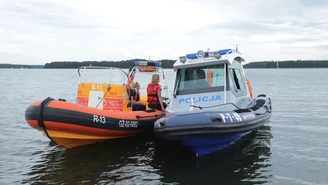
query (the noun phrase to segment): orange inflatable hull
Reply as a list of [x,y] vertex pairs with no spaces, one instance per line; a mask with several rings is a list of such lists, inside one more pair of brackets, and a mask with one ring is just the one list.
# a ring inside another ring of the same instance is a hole
[[133,111],[120,112],[104,110],[89,107],[68,102],[54,100],[48,97],[46,100],[33,103],[26,109],[25,118],[28,124],[32,127],[43,132],[49,139],[55,143],[68,149],[71,148],[88,145],[104,141],[110,139],[128,137],[133,136],[148,131],[152,131],[154,123],[156,120],[163,116],[161,111]]

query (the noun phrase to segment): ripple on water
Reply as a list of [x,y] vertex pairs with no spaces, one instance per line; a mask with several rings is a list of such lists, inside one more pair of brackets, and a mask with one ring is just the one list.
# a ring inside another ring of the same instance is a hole
[[323,182],[307,181],[302,179],[294,178],[285,176],[281,176],[277,175],[276,174],[274,182],[279,182],[279,184],[293,184],[310,185],[327,185],[327,182]]

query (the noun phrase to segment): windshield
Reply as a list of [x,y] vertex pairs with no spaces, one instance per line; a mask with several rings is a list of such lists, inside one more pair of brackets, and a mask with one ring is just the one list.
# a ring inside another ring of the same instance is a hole
[[216,65],[195,67],[183,69],[179,69],[177,73],[176,91],[176,95],[188,94],[201,93],[219,91],[223,91],[225,82],[224,74],[224,64],[214,64]]
[[123,85],[123,83],[127,81],[127,74],[123,71],[121,69],[115,68],[94,68],[96,69],[90,68],[88,68],[84,70],[83,69],[81,82],[86,83],[107,83],[112,84]]

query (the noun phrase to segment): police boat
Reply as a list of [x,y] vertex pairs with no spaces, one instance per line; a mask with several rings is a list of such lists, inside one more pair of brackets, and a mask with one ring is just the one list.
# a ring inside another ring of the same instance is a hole
[[175,82],[174,89],[169,107],[165,110],[167,115],[155,121],[154,128],[155,135],[160,139],[176,141],[188,148],[198,156],[210,153],[225,148],[247,134],[261,127],[270,120],[272,110],[271,99],[263,93],[253,98],[251,85],[244,72],[243,65],[246,62],[237,50],[226,49],[215,51],[200,51],[180,57],[173,65],[175,73]]

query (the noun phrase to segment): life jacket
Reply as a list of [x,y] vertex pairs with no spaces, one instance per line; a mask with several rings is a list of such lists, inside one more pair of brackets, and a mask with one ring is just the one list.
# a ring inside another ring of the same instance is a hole
[[210,87],[212,87],[213,79],[213,72],[209,70],[208,69],[206,80],[206,82],[208,82]]
[[156,89],[159,84],[155,83],[150,83],[147,88],[147,102],[150,104],[159,104],[159,101]]
[[246,78],[246,80],[248,88],[251,98],[252,98],[253,94],[252,93],[252,88],[250,82],[248,78]]

